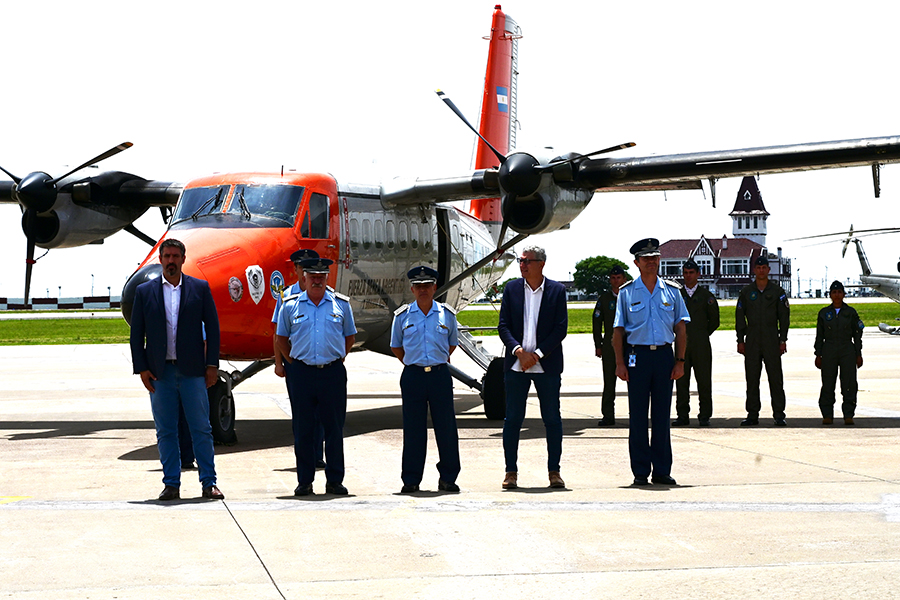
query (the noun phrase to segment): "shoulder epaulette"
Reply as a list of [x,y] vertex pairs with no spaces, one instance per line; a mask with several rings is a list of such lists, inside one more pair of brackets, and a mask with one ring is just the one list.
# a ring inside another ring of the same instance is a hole
[[628,286],[632,285],[635,280],[633,279],[628,281],[627,281],[622,284],[621,283],[620,290]]
[[676,281],[672,280],[662,279],[663,283],[664,283],[679,290],[683,289],[682,285]]
[[349,296],[340,293],[333,290],[330,290],[336,298],[343,300],[349,303],[351,299]]
[[394,316],[398,316],[408,309],[409,308],[409,304],[404,304],[397,308],[394,312]]
[[445,303],[440,303],[443,307],[454,315],[458,314],[457,313],[457,312],[454,308],[449,305]]
[[294,299],[299,298],[302,294],[302,292],[299,293],[286,296],[282,296],[282,302],[287,302]]

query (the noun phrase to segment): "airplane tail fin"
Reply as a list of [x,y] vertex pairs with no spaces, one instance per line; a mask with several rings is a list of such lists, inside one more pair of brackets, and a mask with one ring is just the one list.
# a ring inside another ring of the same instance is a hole
[[867,276],[871,275],[872,271],[867,257],[863,248],[862,241],[857,238],[852,238],[847,240],[848,242],[852,241],[856,245],[857,253],[859,258],[862,271],[862,275]]
[[[493,16],[479,131],[500,153],[507,154],[515,148],[516,108],[518,64],[518,40],[521,36],[521,30],[512,18],[502,12],[500,5],[496,5]],[[501,223],[500,198],[472,200],[469,210],[470,214],[482,221],[490,223]],[[474,169],[485,169],[499,166],[499,162],[494,154],[482,141],[478,139]]]

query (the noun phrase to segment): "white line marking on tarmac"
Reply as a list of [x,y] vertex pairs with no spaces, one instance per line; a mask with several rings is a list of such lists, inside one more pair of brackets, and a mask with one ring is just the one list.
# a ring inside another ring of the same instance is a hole
[[[429,500],[409,499],[387,500],[345,499],[326,501],[302,501],[290,499],[274,501],[250,502],[230,501],[229,505],[233,511],[313,511],[319,510],[372,511],[394,511],[398,509],[435,513],[492,511],[553,512],[580,511],[615,512],[645,512],[656,511],[689,512],[838,513],[881,513],[890,522],[900,522],[900,494],[884,494],[880,503],[701,502],[619,502],[567,501],[539,502],[529,501]],[[226,510],[220,502],[208,502],[106,501],[50,501],[25,499],[0,505],[0,512],[14,510],[200,510],[207,511]]]

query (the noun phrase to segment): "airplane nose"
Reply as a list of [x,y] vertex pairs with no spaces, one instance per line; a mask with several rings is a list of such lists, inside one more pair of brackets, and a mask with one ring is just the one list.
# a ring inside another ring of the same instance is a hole
[[122,292],[121,303],[121,309],[124,319],[130,324],[132,311],[137,287],[143,283],[150,281],[162,276],[163,267],[159,264],[149,264],[136,271],[127,281]]

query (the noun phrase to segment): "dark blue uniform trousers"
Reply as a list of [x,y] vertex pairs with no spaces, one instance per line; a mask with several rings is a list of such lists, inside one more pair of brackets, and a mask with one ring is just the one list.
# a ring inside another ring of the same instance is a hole
[[313,366],[309,366],[296,359],[285,366],[290,373],[287,382],[292,412],[292,423],[298,482],[300,486],[310,485],[314,480],[316,463],[316,416],[324,429],[326,466],[325,473],[326,481],[332,483],[342,483],[344,475],[343,431],[346,415],[347,393],[347,374],[342,361],[338,360],[321,369]]
[[401,479],[405,485],[418,485],[423,477],[427,448],[427,414],[430,409],[436,444],[439,452],[437,467],[440,479],[448,483],[454,483],[460,471],[458,433],[454,410],[452,380],[447,365],[439,365],[426,372],[423,367],[405,366],[400,381],[402,400],[403,430],[403,443]]
[[[632,472],[635,477],[651,477],[651,472],[657,476],[670,476],[672,461],[672,452],[670,436],[670,417],[673,383],[671,373],[674,366],[674,356],[671,346],[667,345],[653,350],[646,346],[636,346],[632,348],[636,356],[635,367],[628,367],[629,427],[629,448]],[[648,439],[648,411],[652,428],[652,439]]]
[[[324,460],[324,455],[323,451],[324,443],[324,429],[319,420],[318,416],[314,414],[315,426],[315,443],[316,457],[317,461]],[[285,375],[286,385],[289,389],[289,384],[287,380],[289,379],[291,370],[287,368],[287,363],[285,360]]]

